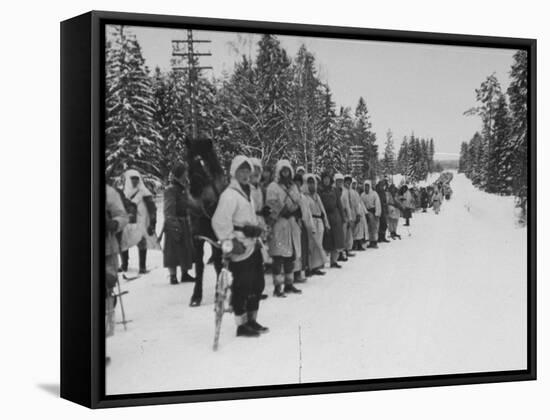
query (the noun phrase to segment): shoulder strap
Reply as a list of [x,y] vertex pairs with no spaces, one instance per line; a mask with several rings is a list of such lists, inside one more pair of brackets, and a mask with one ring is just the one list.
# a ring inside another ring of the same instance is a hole
[[280,184],[279,184],[280,186],[286,194],[287,197],[291,200],[293,204],[299,207],[300,207],[298,203],[296,203],[296,202],[291,196],[288,189],[282,185]]
[[232,186],[228,187],[235,191],[240,195],[245,198],[248,202],[251,202],[250,198],[246,196],[247,195],[243,193],[243,192],[236,188]]

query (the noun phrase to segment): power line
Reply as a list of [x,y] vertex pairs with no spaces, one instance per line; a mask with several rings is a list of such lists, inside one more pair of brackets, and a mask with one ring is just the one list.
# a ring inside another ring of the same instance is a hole
[[196,139],[198,135],[196,112],[196,99],[197,93],[198,75],[201,70],[212,69],[212,66],[200,66],[197,57],[206,56],[211,56],[211,53],[195,52],[195,44],[203,44],[210,43],[210,40],[198,40],[193,38],[193,32],[190,28],[187,32],[187,39],[183,40],[177,39],[172,41],[172,58],[171,62],[173,71],[188,71],[188,91],[190,107],[189,111],[191,124],[191,138]]

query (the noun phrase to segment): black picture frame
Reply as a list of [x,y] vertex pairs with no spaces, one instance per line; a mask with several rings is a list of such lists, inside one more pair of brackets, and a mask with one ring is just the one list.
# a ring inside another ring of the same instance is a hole
[[[470,384],[532,380],[536,379],[536,145],[536,39],[511,38],[296,24],[95,11],[61,22],[61,397],[91,408],[98,408],[267,397]],[[103,138],[104,118],[104,24],[164,27],[190,27],[194,29],[328,37],[335,38],[498,48],[513,48],[527,51],[529,75],[528,126],[529,146],[528,209],[527,362],[527,370],[443,375],[351,381],[153,393],[105,396],[104,301],[102,297],[103,274],[104,178]]]

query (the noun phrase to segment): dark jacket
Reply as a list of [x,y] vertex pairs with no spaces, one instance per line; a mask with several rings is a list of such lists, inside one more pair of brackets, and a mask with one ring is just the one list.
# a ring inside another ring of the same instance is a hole
[[180,265],[183,271],[190,269],[193,263],[193,240],[190,226],[189,209],[189,203],[183,186],[174,180],[171,185],[165,190],[164,197],[164,219],[165,217],[164,232],[165,239],[164,246],[164,266],[173,268]]
[[388,209],[388,205],[387,203],[385,190],[386,190],[385,186],[386,186],[384,181],[379,181],[381,182],[378,182],[375,189],[380,199],[381,209],[381,219],[385,219],[387,215]]
[[344,213],[339,193],[334,187],[330,186],[328,187],[322,186],[318,193],[325,209],[330,226],[330,230],[325,230],[323,241],[323,247],[328,251],[332,251],[344,248],[344,232],[343,227]]

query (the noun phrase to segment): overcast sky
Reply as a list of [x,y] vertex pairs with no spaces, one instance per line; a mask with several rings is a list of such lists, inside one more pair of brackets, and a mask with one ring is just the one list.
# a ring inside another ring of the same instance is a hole
[[[458,156],[461,142],[469,140],[481,124],[479,117],[469,117],[462,115],[465,110],[475,105],[475,90],[488,75],[494,72],[505,90],[509,84],[509,73],[515,50],[430,45],[288,36],[279,36],[282,45],[293,58],[302,43],[315,55],[321,79],[329,84],[337,106],[350,106],[354,109],[360,96],[365,98],[381,150],[389,128],[393,131],[396,150],[405,135],[415,134],[420,137],[434,137],[437,158],[454,158]],[[211,52],[213,57],[201,57],[201,65],[214,67],[209,72],[215,76],[221,76],[224,71],[231,71],[235,62],[243,54],[255,56],[259,35],[209,31],[194,31],[194,39],[210,39],[212,43],[200,45],[199,52]],[[171,39],[186,39],[186,31],[179,29],[132,27],[132,31],[140,43],[146,63],[151,70],[158,66],[164,70],[170,69],[171,50]]]

